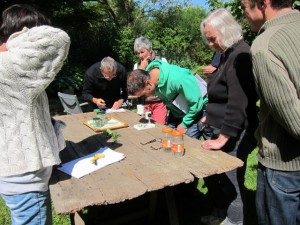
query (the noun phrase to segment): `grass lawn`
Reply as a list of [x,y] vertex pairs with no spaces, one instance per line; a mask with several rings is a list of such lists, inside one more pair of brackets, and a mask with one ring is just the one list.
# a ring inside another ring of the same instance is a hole
[[[189,199],[187,204],[183,202],[187,200],[178,200],[178,210],[181,224],[188,225],[200,225],[199,220],[200,216],[204,214],[207,209],[205,201],[205,195],[206,191],[207,191],[203,185],[203,179],[199,179],[198,188],[203,195],[201,200],[194,201],[193,205]],[[257,149],[255,149],[248,157],[247,165],[247,169],[245,179],[246,196],[247,204],[247,208],[248,218],[247,225],[257,225],[255,207],[254,203],[254,199],[256,187],[256,181],[257,161],[256,157]],[[0,200],[0,225],[10,225],[10,219],[9,212],[1,197]],[[55,214],[53,208],[53,225],[70,225],[70,221],[69,216],[65,215],[59,215]],[[162,213],[167,214],[166,208],[159,211]],[[144,221],[135,225],[145,225]],[[167,217],[166,217],[164,221],[167,221]],[[160,206],[157,208],[160,209]]]

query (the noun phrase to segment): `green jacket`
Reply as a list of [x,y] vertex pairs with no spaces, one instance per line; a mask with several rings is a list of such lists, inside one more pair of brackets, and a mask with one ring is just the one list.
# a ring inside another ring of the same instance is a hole
[[[159,79],[157,86],[155,90],[155,94],[166,104],[167,108],[171,111],[174,116],[178,118],[182,118],[181,126],[185,128],[189,128],[199,117],[207,101],[206,97],[203,99],[198,85],[196,79],[190,70],[174,65],[165,62],[160,60],[154,60],[147,66],[146,71],[149,71],[153,68],[160,68]],[[185,98],[189,107],[187,114],[184,113],[172,104],[172,101],[181,93]]]

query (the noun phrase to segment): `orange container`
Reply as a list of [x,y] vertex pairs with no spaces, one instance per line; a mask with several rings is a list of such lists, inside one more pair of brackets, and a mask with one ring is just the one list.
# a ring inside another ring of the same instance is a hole
[[171,150],[171,141],[172,137],[171,132],[172,134],[173,129],[169,127],[166,127],[162,129],[162,148],[163,148],[165,152],[170,152]]
[[184,155],[184,142],[183,133],[180,131],[174,131],[172,132],[171,149],[173,153],[176,157],[180,157]]

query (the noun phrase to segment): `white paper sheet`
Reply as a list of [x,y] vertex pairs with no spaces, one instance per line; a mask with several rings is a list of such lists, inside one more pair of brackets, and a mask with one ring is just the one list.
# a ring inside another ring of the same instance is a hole
[[[107,147],[103,147],[98,150],[94,153],[88,155],[81,158],[76,159],[66,163],[62,164],[63,165],[57,169],[61,170],[63,172],[68,174],[76,178],[79,178],[84,176],[95,171],[108,165],[119,161],[125,158],[125,155],[121,153],[116,152]],[[105,155],[105,157],[103,158],[98,159],[96,164],[91,163],[91,159],[94,157],[95,153],[101,153]]]
[[202,95],[203,96],[201,97],[206,96],[207,92],[207,85],[206,81],[202,78],[201,77],[200,75],[196,74],[195,73],[195,77],[197,81],[197,83],[200,89]]
[[179,109],[186,114],[187,113],[189,108],[187,104],[187,102],[184,96],[182,95],[184,94],[180,94],[173,100],[172,104],[178,108]]
[[122,112],[126,112],[126,110],[122,108],[118,108],[120,109],[107,109],[106,112],[107,113]]

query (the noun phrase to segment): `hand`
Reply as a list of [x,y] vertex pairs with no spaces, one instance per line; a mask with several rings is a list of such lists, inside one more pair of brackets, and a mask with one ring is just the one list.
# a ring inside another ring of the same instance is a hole
[[104,100],[100,98],[93,98],[93,102],[100,108],[102,108],[106,106],[106,104]]
[[204,123],[206,123],[206,116],[205,116],[201,118],[201,122]]
[[205,74],[210,74],[214,72],[217,68],[212,66],[213,65],[211,65],[204,67],[202,70],[202,72]]
[[116,110],[120,108],[122,105],[124,101],[125,100],[121,99],[115,102],[114,103],[112,107],[112,109]]
[[0,52],[2,52],[7,51],[6,44],[7,43],[2,43],[4,44],[0,45]]
[[138,68],[141,69],[145,70],[149,63],[150,57],[149,55],[148,57],[147,57],[141,61],[141,62]]
[[177,127],[177,131],[180,131],[184,133],[185,134],[187,130],[187,129],[182,127],[180,123]]
[[220,134],[218,138],[214,140],[207,140],[202,143],[201,146],[202,147],[207,150],[218,150],[220,149],[226,144],[230,137],[226,135],[222,134]]

